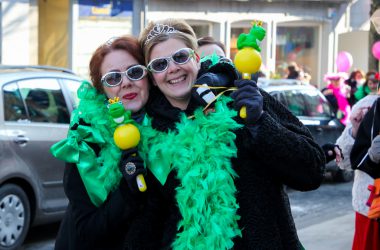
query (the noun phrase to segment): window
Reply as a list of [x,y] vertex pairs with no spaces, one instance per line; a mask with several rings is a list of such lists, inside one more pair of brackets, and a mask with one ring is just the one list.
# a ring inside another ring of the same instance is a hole
[[287,107],[293,114],[297,116],[316,117],[322,117],[327,118],[331,117],[331,111],[329,105],[326,100],[321,97],[317,91],[311,90],[292,90],[288,91],[284,91],[280,93],[277,92],[274,97]]
[[305,101],[302,94],[298,91],[294,90],[290,90],[292,91],[285,91],[284,94],[287,101],[288,107],[288,108],[294,115],[299,116],[308,116],[306,106]]
[[69,95],[72,102],[73,107],[74,109],[78,107],[79,103],[79,99],[77,95],[77,91],[81,83],[75,80],[67,79],[62,79],[62,81],[66,88],[67,89],[69,90]]
[[304,98],[307,106],[308,112],[308,116],[315,117],[331,117],[331,111],[329,105],[326,100],[323,99],[318,93],[319,92],[304,90],[306,91],[303,91]]
[[316,58],[318,58],[318,28],[313,26],[307,27],[303,27],[303,23],[298,26],[281,26],[277,27],[276,52],[276,71],[282,78],[287,74],[287,68],[289,64],[296,63],[301,70],[311,75],[313,79],[317,79],[318,66]]
[[5,121],[17,121],[23,119],[27,119],[27,115],[23,101],[23,100],[20,93],[16,83],[12,83],[4,86],[3,89],[4,113],[4,117]]
[[27,107],[27,111],[29,118],[32,122],[57,123],[70,123],[70,115],[66,105],[62,91],[56,79],[42,78],[44,79],[33,79],[23,80],[18,82],[19,90],[24,101]]
[[195,33],[198,38],[206,36],[209,36],[209,24],[192,24],[191,26],[193,29]]

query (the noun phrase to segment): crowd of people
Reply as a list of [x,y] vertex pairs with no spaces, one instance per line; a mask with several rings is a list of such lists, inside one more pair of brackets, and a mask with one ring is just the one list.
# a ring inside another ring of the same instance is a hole
[[[348,126],[338,142],[342,150],[332,147],[328,152],[317,144],[306,127],[278,101],[257,86],[255,80],[242,79],[231,61],[227,59],[224,45],[209,37],[197,38],[190,25],[180,19],[166,19],[149,23],[137,38],[126,36],[114,38],[99,46],[92,56],[89,65],[91,82],[84,81],[78,91],[79,107],[73,112],[68,137],[51,148],[54,156],[67,162],[64,177],[64,187],[69,203],[56,240],[54,249],[303,249],[294,224],[285,185],[295,190],[306,191],[317,189],[323,181],[326,160],[336,159],[344,167],[350,166],[367,179],[362,183],[370,183],[380,173],[376,168],[380,161],[379,136],[368,134],[371,122],[377,113],[369,105],[377,98],[355,104],[350,115],[352,102],[339,90],[343,79],[332,76],[326,78],[330,82],[324,94],[334,96],[337,109],[342,111],[341,121]],[[133,124],[139,129],[138,146],[122,149],[116,145],[115,132],[122,124]],[[364,95],[372,95],[373,81],[379,77],[368,73],[362,87],[359,76],[352,74],[348,84]],[[377,222],[358,216],[365,213],[358,209],[356,229],[379,227]],[[115,119],[110,114],[116,102],[124,108],[116,111],[122,119]],[[148,189],[141,193],[137,179],[143,175]],[[369,241],[365,236],[356,234],[354,246]],[[351,152],[354,165],[346,162]],[[246,109],[246,116],[238,116],[242,109]],[[294,72],[289,72],[289,78],[297,77]],[[374,114],[367,119],[366,112]]]

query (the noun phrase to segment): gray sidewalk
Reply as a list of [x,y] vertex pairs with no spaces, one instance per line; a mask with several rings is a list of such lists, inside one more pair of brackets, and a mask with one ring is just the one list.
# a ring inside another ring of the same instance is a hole
[[355,213],[352,211],[351,213],[326,221],[298,230],[298,235],[301,242],[306,250],[350,250],[352,246],[353,235],[354,233]]

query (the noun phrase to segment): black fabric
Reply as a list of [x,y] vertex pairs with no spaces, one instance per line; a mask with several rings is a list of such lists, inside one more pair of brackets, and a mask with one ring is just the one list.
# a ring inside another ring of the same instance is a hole
[[191,98],[190,102],[185,112],[178,108],[172,106],[166,98],[156,87],[152,87],[150,91],[150,97],[146,106],[146,111],[148,115],[152,118],[152,126],[157,129],[161,131],[166,131],[175,129],[175,123],[180,121],[180,118],[183,112],[186,115],[192,115],[194,111],[197,107],[202,106],[202,103],[199,103],[195,98]]
[[[371,160],[367,153],[371,145],[372,139],[378,135],[380,132],[380,102],[378,98],[374,104],[364,117],[359,127],[355,140],[350,156],[351,165],[354,170],[357,169],[361,170],[365,172],[373,178],[380,178],[380,163],[377,164]],[[371,133],[373,128],[373,138],[372,138]]]
[[355,104],[357,100],[356,99],[354,95],[357,90],[357,88],[358,84],[356,80],[352,78],[350,78],[346,80],[345,83],[346,84],[349,86],[350,86],[350,95],[348,99],[348,101],[351,107]]
[[[136,177],[141,174],[145,176],[146,174],[146,168],[145,170],[143,159],[138,155],[138,151],[137,148],[131,148],[133,149],[123,150],[120,162],[119,164],[119,168],[123,176],[127,183],[130,190],[133,194],[135,194],[139,195],[140,192],[137,184]],[[129,169],[126,164],[132,164],[134,167],[133,173],[127,170],[129,170]]]
[[[324,152],[326,160],[326,163],[331,161],[335,159],[336,158],[336,154],[334,149],[337,147],[340,151],[342,159],[344,159],[341,148],[340,149],[339,145],[334,144],[330,143],[325,143],[327,144],[322,145],[322,148]],[[333,153],[330,156],[329,152]]]
[[234,100],[234,105],[235,110],[240,111],[242,107],[246,108],[245,124],[255,125],[256,121],[261,117],[263,110],[263,98],[257,86],[256,82],[249,80],[244,79],[242,80],[236,80],[234,83],[238,89],[231,94],[231,96]]
[[[254,127],[257,133],[251,133],[251,128],[245,127],[236,131],[236,144],[238,148],[238,156],[232,160],[233,167],[239,177],[234,180],[237,188],[237,201],[240,207],[237,213],[242,217],[239,221],[239,226],[242,230],[243,237],[235,239],[234,249],[301,249],[301,247],[291,213],[288,197],[284,189],[284,184],[296,190],[306,191],[315,189],[319,187],[323,179],[325,158],[323,151],[313,139],[308,129],[281,104],[264,91],[260,90],[264,103],[264,112]],[[177,225],[181,217],[175,198],[175,190],[179,183],[173,170],[164,186],[160,188],[161,202],[165,204],[167,213],[162,215],[165,221],[163,233],[162,249],[169,249],[175,238]],[[169,105],[162,107],[160,101],[153,101],[148,105],[154,105],[154,110],[165,108],[165,112],[159,112],[149,113],[153,120],[153,128],[162,131],[168,131],[166,127],[175,128],[174,122],[178,121],[178,111]],[[146,110],[152,110],[150,106]],[[166,123],[167,127],[161,125]]]
[[[331,90],[327,88],[323,88],[321,92],[322,92],[330,104],[332,108],[332,110],[336,115],[337,113],[339,108],[337,99],[333,93],[332,92],[332,90],[330,94],[329,91]],[[326,93],[327,93],[328,93],[327,95]]]
[[[213,82],[216,84],[212,86],[218,86],[231,87],[235,86],[233,84],[234,80],[236,80],[240,77],[238,72],[232,64],[227,62],[220,62],[213,65],[211,60],[207,60],[203,62],[202,61],[198,74],[198,78],[207,73],[212,73],[218,76],[223,80],[219,82]],[[223,57],[219,57],[222,58],[223,60]]]
[[[63,181],[65,193],[69,200],[69,204],[57,235],[55,245],[56,250],[61,250],[124,249],[131,249],[135,250],[146,249],[159,249],[163,231],[157,230],[162,228],[162,217],[156,215],[162,213],[159,196],[153,193],[160,184],[148,170],[145,178],[148,188],[146,192],[133,195],[130,190],[124,178],[122,178],[118,187],[114,191],[110,193],[106,200],[101,206],[97,207],[91,202],[77,168],[75,164],[66,164]],[[99,145],[93,144],[93,148],[95,152],[99,152]]]

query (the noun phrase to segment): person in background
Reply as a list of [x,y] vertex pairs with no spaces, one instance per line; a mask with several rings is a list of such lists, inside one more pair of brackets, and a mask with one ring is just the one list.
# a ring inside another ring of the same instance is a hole
[[213,37],[209,36],[204,36],[206,37],[202,37],[197,40],[198,47],[197,52],[200,56],[201,58],[208,55],[212,55],[214,53],[219,56],[226,57],[226,52],[225,45],[221,42],[214,39]]
[[347,95],[345,86],[343,82],[344,76],[338,73],[325,74],[325,81],[328,81],[328,85],[321,91],[331,105],[336,116],[343,125],[346,125],[347,121],[348,121],[351,109],[349,105],[348,101],[346,97]]
[[351,107],[355,104],[357,100],[356,99],[354,95],[358,88],[359,87],[363,85],[365,81],[364,74],[365,73],[361,70],[355,70],[353,71],[352,71],[348,79],[346,81],[345,79],[345,84],[349,86],[350,90],[349,96],[348,97],[348,101]]
[[379,114],[380,102],[378,96],[366,97],[367,98],[375,98],[374,104],[372,106],[364,117],[357,132],[354,144],[351,151],[350,157],[352,169],[359,174],[360,173],[360,179],[354,179],[359,183],[357,183],[358,195],[352,198],[357,198],[358,213],[356,213],[355,235],[353,249],[380,249],[380,236],[379,224],[376,219],[369,219],[369,209],[365,205],[369,199],[370,193],[367,189],[369,183],[374,184],[373,179],[377,179],[380,178],[380,113]]
[[[378,228],[379,226],[378,222],[374,220],[370,220],[367,216],[368,212],[368,207],[366,204],[369,196],[368,185],[373,185],[373,178],[365,172],[357,168],[354,173],[354,180],[352,190],[352,205],[355,212],[355,229],[352,249],[378,249],[379,246],[372,248],[373,240],[378,237],[378,231],[370,228]],[[352,170],[350,159],[351,150],[352,150],[359,127],[365,115],[371,107],[378,97],[378,95],[369,95],[359,101],[353,106],[349,122],[336,142],[342,150],[342,154],[345,156],[340,163],[338,161],[338,165],[341,169],[348,170]]]
[[369,94],[375,94],[377,91],[378,86],[380,78],[379,73],[378,73],[375,71],[368,71],[366,75],[366,80],[364,84],[362,86],[358,87],[357,91],[354,94],[355,100],[358,101],[363,98]]
[[[218,41],[213,38],[209,36],[205,36],[198,39],[197,42],[198,46],[197,53],[201,58],[214,54],[223,58],[227,58],[226,55],[226,51],[225,46],[222,42]],[[263,71],[260,70],[256,73],[252,74],[251,79],[255,79],[256,80],[260,77],[261,77],[265,78],[266,76]]]
[[[161,204],[165,205],[166,214],[160,214],[166,222],[163,230],[163,249],[302,249],[292,217],[288,198],[283,185],[299,190],[305,191],[318,188],[323,178],[325,158],[322,150],[314,140],[306,127],[282,105],[267,93],[257,87],[253,80],[236,80],[231,82],[229,86],[236,86],[237,90],[231,94],[232,101],[222,94],[216,101],[212,109],[204,107],[193,90],[193,85],[203,74],[198,55],[194,52],[197,48],[196,37],[191,27],[183,20],[164,20],[150,23],[142,32],[139,39],[144,51],[145,60],[152,75],[153,84],[146,110],[151,119],[151,128],[147,125],[142,144],[147,150],[144,159],[149,167],[156,170],[156,177],[160,179],[162,197]],[[236,112],[246,106],[247,117],[243,119],[238,117]]]
[[286,78],[289,79],[300,79],[301,75],[300,77],[300,72],[298,67],[296,63],[291,63],[287,68],[288,73]]
[[[52,148],[53,155],[67,162],[64,174],[63,185],[69,203],[55,242],[55,250],[84,249],[155,249],[155,239],[160,237],[160,231],[155,231],[153,226],[161,217],[152,216],[151,211],[156,211],[155,207],[149,205],[148,198],[154,189],[149,177],[149,170],[145,177],[149,189],[143,193],[139,191],[136,182],[136,175],[145,173],[144,164],[138,153],[136,147],[122,152],[115,144],[113,138],[113,132],[116,126],[111,121],[107,106],[107,99],[117,97],[125,109],[132,112],[132,118],[137,122],[141,122],[145,115],[144,108],[149,96],[149,86],[146,66],[145,68],[141,49],[136,38],[124,36],[109,41],[97,48],[90,61],[90,74],[93,86],[87,82],[82,83],[78,91],[80,102],[78,107],[73,113],[67,139],[55,144]],[[127,164],[134,167],[126,169]]]
[[[201,58],[207,56],[214,54],[214,53],[219,56],[225,57],[225,48],[224,44],[218,41],[211,37],[207,36],[198,39],[197,41],[198,47],[197,51],[201,56]],[[338,163],[342,160],[342,153],[338,145],[330,143],[327,143],[321,146],[325,154],[326,162],[334,160]],[[258,77],[266,77],[262,71],[260,71],[252,75],[251,79],[257,80]],[[290,66],[295,69],[298,66],[294,63]],[[306,80],[310,81],[311,77],[312,76],[308,75],[310,78]],[[304,77],[307,75],[305,73]],[[305,83],[305,78],[304,81]]]

